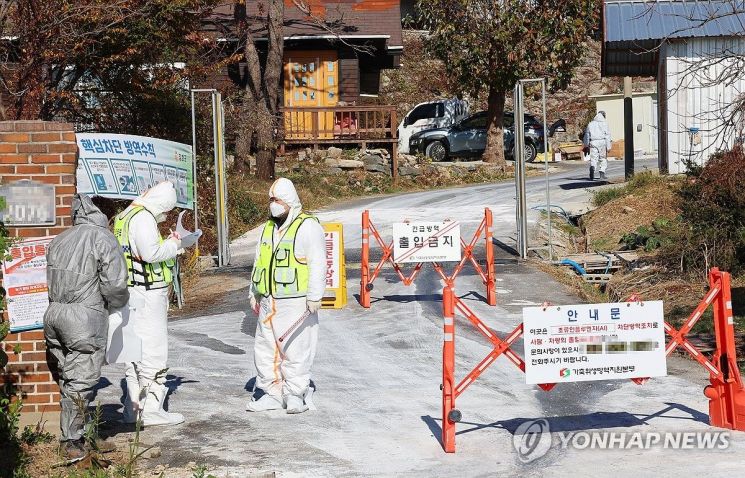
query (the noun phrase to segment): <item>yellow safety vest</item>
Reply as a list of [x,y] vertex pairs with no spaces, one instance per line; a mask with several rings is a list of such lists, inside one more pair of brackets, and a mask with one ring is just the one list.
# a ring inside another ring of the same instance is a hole
[[256,259],[252,275],[252,281],[257,292],[264,296],[271,296],[278,299],[287,298],[303,297],[307,295],[309,278],[309,269],[307,263],[299,260],[295,254],[295,239],[299,228],[306,219],[317,220],[317,218],[307,214],[300,214],[293,222],[275,246],[273,242],[273,236],[276,225],[271,220],[266,223],[262,235],[258,258]]
[[[131,219],[143,210],[149,212],[143,206],[136,206],[117,215],[114,224],[114,234],[122,248],[126,261],[128,272],[128,286],[144,286],[147,290],[165,288],[171,283],[173,278],[171,269],[175,264],[174,260],[168,260],[156,263],[148,263],[132,255],[129,237],[129,227]],[[159,241],[163,243],[162,236]]]

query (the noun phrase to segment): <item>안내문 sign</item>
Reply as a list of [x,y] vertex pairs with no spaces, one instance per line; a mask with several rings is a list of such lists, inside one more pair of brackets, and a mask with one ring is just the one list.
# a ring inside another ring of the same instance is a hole
[[194,187],[192,146],[160,139],[140,136],[100,133],[80,133],[76,136],[79,150],[79,160],[77,172],[77,191],[81,193],[119,199],[133,199],[157,183],[167,180],[174,184],[177,194],[177,207],[194,209]]
[[527,307],[523,309],[524,348],[526,384],[554,383],[666,376],[666,363],[663,305],[662,301],[570,305],[543,307]]

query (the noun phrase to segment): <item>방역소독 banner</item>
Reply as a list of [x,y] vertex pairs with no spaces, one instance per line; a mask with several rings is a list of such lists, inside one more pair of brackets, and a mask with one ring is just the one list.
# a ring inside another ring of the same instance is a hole
[[53,236],[28,240],[14,244],[9,251],[10,259],[2,262],[2,268],[4,287],[7,291],[6,302],[12,332],[42,328],[44,315],[48,306],[48,293],[46,273],[46,253]]
[[665,345],[663,303],[659,301],[642,302],[587,304],[543,307],[527,307],[523,309],[524,347],[526,383],[533,384],[639,378],[663,376],[667,375]]
[[192,147],[185,144],[154,138],[140,136],[102,133],[80,133],[76,135],[80,158],[77,171],[77,192],[85,194],[118,199],[133,199],[157,183],[168,180],[174,184],[177,194],[177,205],[182,208],[194,209],[194,187]]

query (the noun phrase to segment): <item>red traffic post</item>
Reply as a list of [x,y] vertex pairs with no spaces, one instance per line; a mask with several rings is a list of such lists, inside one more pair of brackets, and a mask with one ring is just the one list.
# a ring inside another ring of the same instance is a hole
[[443,289],[443,340],[442,397],[442,445],[445,452],[450,453],[455,453],[455,434],[456,424],[460,419],[460,412],[455,409],[455,379],[454,375],[455,365],[455,353],[454,340],[455,328],[454,324],[455,308],[455,298],[454,291],[449,285]]
[[710,288],[714,290],[719,289],[713,304],[714,320],[717,348],[712,360],[719,370],[719,374],[710,373],[710,384],[703,392],[709,400],[710,425],[733,430],[745,431],[745,392],[737,362],[730,280],[730,274],[714,268],[709,273]]
[[369,211],[365,210],[362,215],[362,234],[361,239],[362,243],[361,258],[361,275],[360,298],[360,305],[365,308],[370,308],[370,293],[372,284],[369,280],[369,246],[370,226]]
[[486,262],[486,276],[487,298],[487,303],[492,306],[495,306],[497,302],[496,293],[495,264],[494,266],[494,246],[492,233],[493,223],[493,217],[492,212],[489,208],[485,208],[485,240]]

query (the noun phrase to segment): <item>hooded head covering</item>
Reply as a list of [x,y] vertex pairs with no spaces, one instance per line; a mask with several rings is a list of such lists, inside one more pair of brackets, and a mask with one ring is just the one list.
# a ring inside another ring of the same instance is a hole
[[169,181],[163,181],[152,187],[133,201],[133,204],[139,205],[145,207],[159,222],[165,219],[165,214],[176,208],[177,197],[174,185]]
[[97,206],[96,207],[89,196],[82,194],[75,194],[71,206],[71,213],[73,225],[88,224],[94,225],[106,228],[108,227],[108,219]]
[[273,197],[281,200],[287,204],[290,208],[288,218],[284,221],[283,226],[287,226],[293,222],[302,211],[302,204],[292,181],[286,178],[278,178],[269,189],[269,198]]

